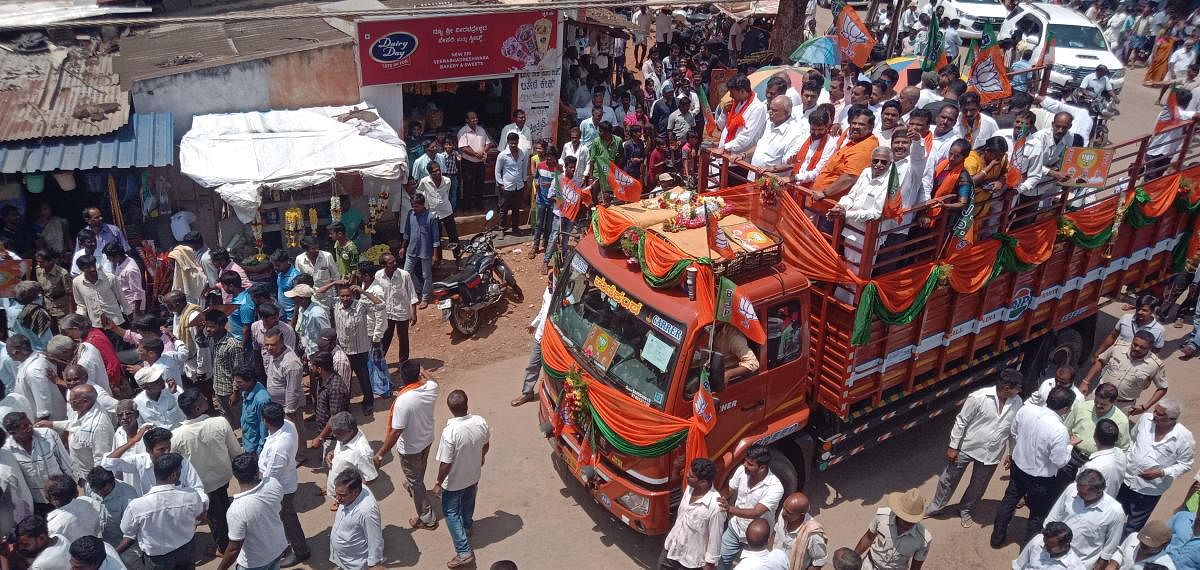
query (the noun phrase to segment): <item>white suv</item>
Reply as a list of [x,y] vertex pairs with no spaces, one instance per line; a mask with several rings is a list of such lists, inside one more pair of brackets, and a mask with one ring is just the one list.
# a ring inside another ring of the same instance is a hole
[[[994,30],[999,31],[1004,20],[1010,12],[1000,0],[942,0],[936,4],[944,8],[943,16],[950,19],[958,18],[960,20],[959,31],[960,36],[965,39],[977,39],[981,37],[986,23],[990,22]],[[918,8],[918,13],[932,14],[931,0],[922,0]]]
[[1027,48],[1034,50],[1031,63],[1036,64],[1046,46],[1048,32],[1053,32],[1055,44],[1054,55],[1054,64],[1051,71],[1051,83],[1064,86],[1073,80],[1076,84],[1102,64],[1110,70],[1114,89],[1120,93],[1125,79],[1125,69],[1120,59],[1110,51],[1101,28],[1078,12],[1065,6],[1041,2],[1026,2],[1018,5],[1011,15],[1005,20],[999,34],[1000,38],[1016,37],[1019,50]]

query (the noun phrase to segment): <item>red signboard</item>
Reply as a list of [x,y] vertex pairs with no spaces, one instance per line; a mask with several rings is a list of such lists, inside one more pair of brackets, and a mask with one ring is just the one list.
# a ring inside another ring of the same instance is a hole
[[357,26],[362,85],[374,85],[426,81],[549,70],[559,68],[561,59],[557,35],[557,12],[553,10],[418,19],[359,21]]

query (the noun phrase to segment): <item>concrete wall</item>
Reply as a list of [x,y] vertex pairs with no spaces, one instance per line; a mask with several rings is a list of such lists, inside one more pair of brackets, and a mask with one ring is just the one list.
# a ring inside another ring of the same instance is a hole
[[131,90],[134,108],[137,112],[172,112],[174,116],[174,133],[176,142],[190,129],[192,116],[215,113],[259,111],[318,106],[347,105],[360,102],[357,68],[354,45],[347,43],[273,57],[162,77],[136,81]]

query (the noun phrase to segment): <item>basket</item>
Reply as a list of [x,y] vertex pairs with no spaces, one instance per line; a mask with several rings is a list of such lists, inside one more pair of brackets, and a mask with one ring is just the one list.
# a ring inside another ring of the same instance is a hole
[[729,278],[750,273],[779,264],[782,259],[782,241],[779,237],[763,230],[774,240],[774,244],[752,252],[743,252],[730,259],[713,259],[713,270],[716,275]]

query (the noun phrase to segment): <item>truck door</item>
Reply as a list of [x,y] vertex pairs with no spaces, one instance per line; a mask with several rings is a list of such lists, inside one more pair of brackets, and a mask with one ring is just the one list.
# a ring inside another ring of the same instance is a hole
[[[749,341],[744,341],[759,364],[754,372],[738,377],[728,378],[726,388],[713,394],[718,411],[717,425],[708,437],[710,451],[715,453],[726,448],[726,444],[762,428],[761,422],[767,401],[768,386],[763,357],[763,347]],[[693,358],[693,365],[689,368],[688,379],[684,395],[690,406],[691,401],[698,383],[700,367]],[[741,335],[732,325],[722,323],[718,325],[718,340],[724,335]],[[736,360],[726,354],[727,367],[731,367]],[[725,326],[729,330],[721,330]]]

